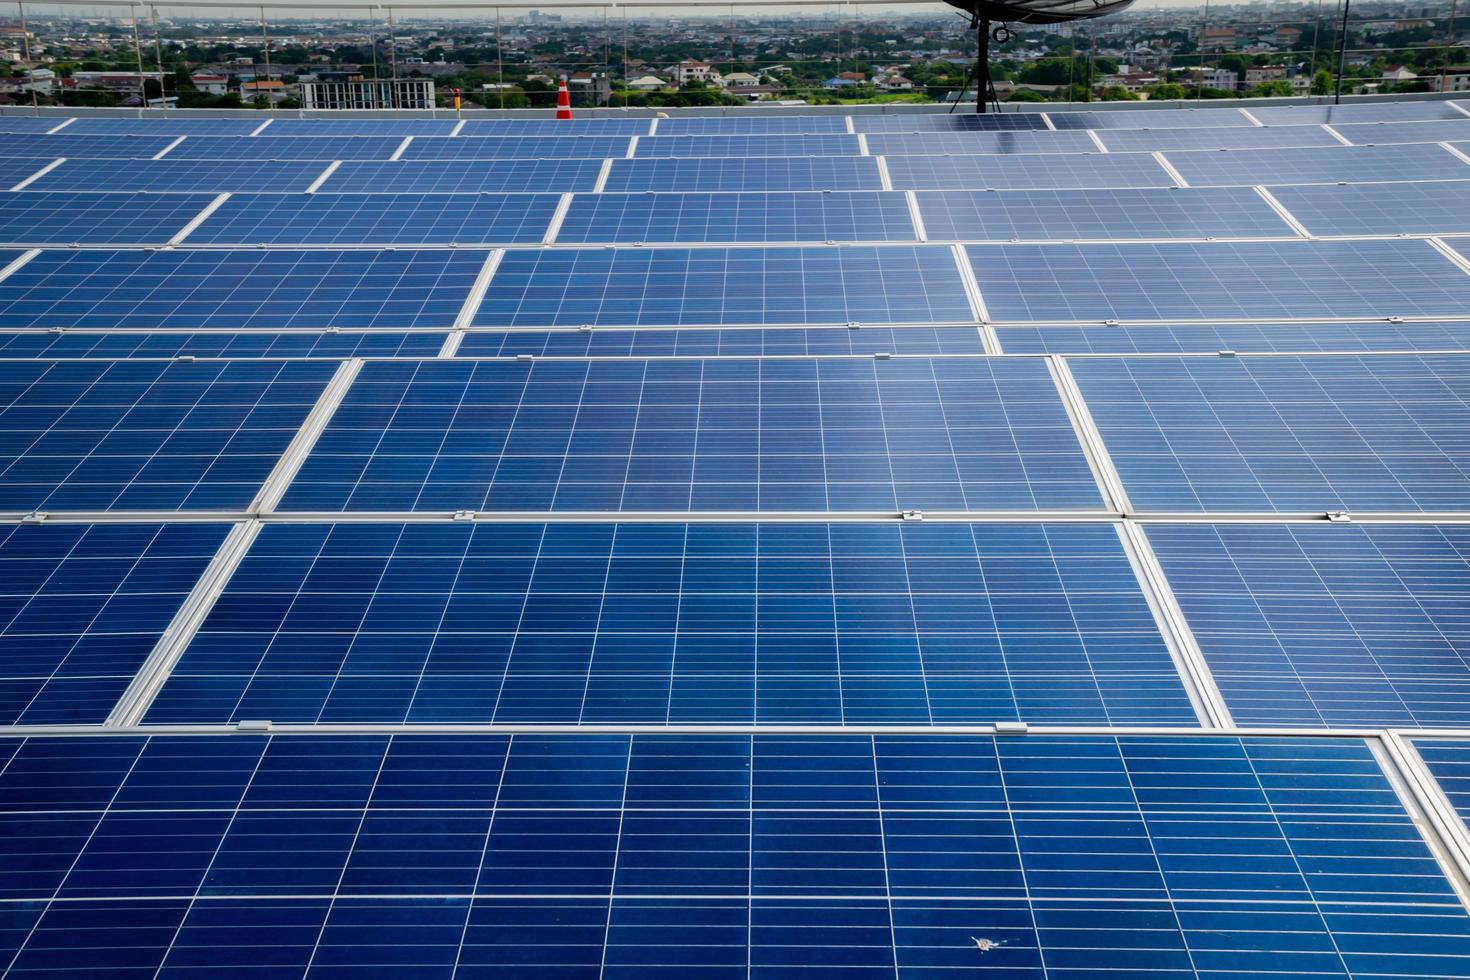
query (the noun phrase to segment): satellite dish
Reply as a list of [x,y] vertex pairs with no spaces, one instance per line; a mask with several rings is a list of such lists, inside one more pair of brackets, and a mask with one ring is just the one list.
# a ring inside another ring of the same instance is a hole
[[973,21],[994,21],[1030,24],[1053,24],[1104,16],[1121,11],[1131,5],[1134,0],[945,0],[951,5],[971,14]]

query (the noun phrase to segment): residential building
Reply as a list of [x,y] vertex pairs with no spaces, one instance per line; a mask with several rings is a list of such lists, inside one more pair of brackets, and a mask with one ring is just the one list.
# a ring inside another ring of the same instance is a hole
[[645,75],[627,82],[627,88],[631,90],[648,92],[661,90],[669,86],[666,81],[654,75]]
[[321,72],[314,80],[301,83],[302,102],[305,109],[425,109],[435,107],[435,85],[431,79],[365,79],[360,73],[336,72]]
[[201,73],[190,76],[195,87],[199,92],[211,95],[225,95],[228,91],[228,77],[221,74],[210,74]]

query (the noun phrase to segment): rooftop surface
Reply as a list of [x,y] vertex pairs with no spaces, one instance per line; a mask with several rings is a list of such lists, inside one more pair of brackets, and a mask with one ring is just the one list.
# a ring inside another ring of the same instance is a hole
[[0,482],[0,977],[754,978],[1445,978],[1470,976],[1470,293],[1470,103],[1097,112],[435,120],[0,115]]

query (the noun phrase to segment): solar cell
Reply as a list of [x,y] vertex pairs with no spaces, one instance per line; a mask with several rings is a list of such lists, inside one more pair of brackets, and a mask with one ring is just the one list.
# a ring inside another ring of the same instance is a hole
[[1422,120],[1464,119],[1465,115],[1447,102],[1435,101],[1431,102],[1404,102],[1283,106],[1251,108],[1252,115],[1267,125],[1283,125],[1313,123],[1325,123],[1335,125],[1342,123],[1395,122]]
[[1095,151],[1098,147],[1086,133],[1020,130],[1000,131],[977,131],[958,132],[884,133],[867,135],[868,150],[875,155],[897,155],[1035,154],[1078,153]]
[[7,724],[101,724],[137,672],[224,539],[229,526],[214,524],[52,524],[0,526],[0,695],[0,722]]
[[546,361],[531,365],[500,361],[367,362],[283,499],[285,510],[774,511],[1096,509],[1099,493],[1045,365],[1038,360],[970,359],[682,360]]
[[226,160],[186,160],[166,158],[148,163],[148,167],[119,167],[114,160],[68,160],[27,187],[25,191],[83,191],[179,193],[263,192],[298,193],[305,191],[324,171],[326,163],[312,161]]
[[1236,108],[1207,109],[1189,109],[1167,108],[1139,111],[1107,111],[1053,112],[1048,115],[1059,130],[1086,129],[1114,130],[1119,129],[1190,129],[1241,128],[1254,126],[1249,119]]
[[846,116],[796,115],[798,116],[758,117],[743,116],[711,117],[684,116],[658,120],[657,134],[663,136],[716,135],[773,135],[790,134],[801,135],[844,134],[849,133]]
[[[1020,977],[1051,971],[1196,977],[1216,967],[1240,974],[1454,976],[1470,947],[1466,913],[1362,740],[1108,737],[710,736],[525,735],[357,737],[31,739],[17,746],[2,787],[14,810],[7,844],[29,859],[9,892],[35,899],[9,903],[17,935],[13,973],[130,969],[172,977],[259,963],[264,950],[283,973],[331,977],[381,972],[482,977],[546,973],[635,979],[697,970],[702,976],[771,978],[825,972],[917,975],[993,962]],[[38,813],[60,796],[72,813]]]
[[1431,740],[1415,739],[1412,745],[1428,767],[1439,787],[1463,820],[1470,824],[1470,784],[1467,784],[1466,764],[1470,762],[1470,744],[1460,740]]
[[19,193],[0,192],[0,242],[28,246],[65,244],[120,245],[164,245],[213,200],[207,195],[156,195],[101,193],[34,192],[24,191]]
[[1463,160],[1434,144],[1391,146],[1171,152],[1168,160],[1190,185],[1313,184],[1393,180],[1410,181],[1467,179],[1467,166]]
[[28,361],[0,361],[0,510],[153,510],[242,509],[248,505],[318,398],[337,365],[326,361]]
[[[452,119],[393,118],[389,119],[341,119],[307,118],[303,119],[274,119],[262,134],[274,137],[288,137],[393,136],[400,139],[405,136],[450,136],[459,124]],[[258,122],[251,129],[258,127]]]
[[631,723],[987,724],[998,719],[1057,724],[1195,724],[1195,715],[1113,526],[1097,524],[502,524],[475,526],[440,524],[276,525],[265,527],[145,717],[149,724],[220,723],[266,717],[281,723]]
[[395,153],[402,139],[389,137],[323,137],[315,138],[262,136],[256,137],[189,137],[168,152],[166,159],[195,159],[229,161],[233,160],[278,161],[307,160],[327,162],[335,160],[386,160]]
[[916,198],[929,240],[1008,241],[1012,240],[1209,238],[1248,237],[1296,237],[1296,233],[1254,190],[1247,188],[1151,189],[1047,191],[966,191],[920,192]]
[[66,122],[63,118],[51,116],[40,116],[0,115],[0,133],[45,133]]
[[392,194],[425,193],[557,193],[594,190],[602,164],[601,160],[522,160],[448,162],[424,161],[345,162],[330,175],[320,188],[321,193]]
[[1222,350],[1269,353],[1393,351],[1441,351],[1470,349],[1470,322],[1407,322],[1403,323],[1214,325],[1114,327],[1086,326],[996,328],[1002,349],[1007,353],[1089,353],[1112,354],[1149,353],[1214,353]]
[[1426,241],[1301,241],[1201,243],[973,246],[968,251],[988,310],[996,320],[1078,321],[1129,320],[1177,321],[1190,319],[1403,316],[1458,316],[1470,309],[1470,278]]
[[1313,235],[1470,234],[1470,180],[1460,181],[1409,182],[1399,181],[1378,183],[1301,185],[1275,188],[1272,193]]
[[1387,355],[1371,356],[1089,359],[1073,361],[1071,367],[1134,506],[1149,511],[1407,511],[1470,511],[1470,453],[1463,437],[1470,428],[1470,357],[1455,355]]
[[899,354],[984,354],[984,346],[979,330],[973,326],[937,327],[867,327],[854,329],[847,327],[750,329],[653,328],[638,330],[597,329],[593,331],[566,329],[547,331],[516,330],[504,332],[472,331],[465,334],[456,354],[462,357],[488,357],[521,355],[582,357],[725,356],[750,357],[793,355],[869,355],[880,352]]
[[[190,135],[247,136],[261,125],[262,120],[253,118],[181,118],[176,116],[162,119],[147,118],[79,117],[67,126],[65,132],[70,135],[114,135],[125,136]],[[53,118],[48,120],[48,129],[60,121]],[[280,125],[280,120],[273,125]]]
[[626,156],[630,138],[616,136],[544,137],[507,137],[467,138],[462,136],[455,138],[416,138],[401,155],[404,160],[540,159],[557,160],[586,159],[601,159]]
[[0,283],[0,329],[68,327],[138,329],[166,328],[271,329],[347,327],[448,327],[453,323],[486,259],[482,251],[275,250],[45,251]]
[[939,113],[915,113],[910,112],[873,115],[852,115],[855,132],[864,133],[910,133],[930,131],[1016,130],[1044,130],[1048,128],[1041,114],[1017,112],[983,114],[951,112]]
[[1213,675],[1237,723],[1244,726],[1420,727],[1465,726],[1470,719],[1470,634],[1464,629],[1464,611],[1470,601],[1470,529],[1465,526],[1289,524],[1257,525],[1180,525],[1151,525],[1146,531]]
[[974,317],[950,252],[944,247],[902,246],[854,246],[835,249],[825,247],[574,250],[511,251],[505,255],[472,322],[477,326],[544,326],[765,325],[974,322]]
[[1160,130],[1146,129],[1114,129],[1101,134],[1100,139],[1112,152],[1133,152],[1312,147],[1339,147],[1341,143],[1320,126],[1276,126],[1209,129]]
[[1358,145],[1375,145],[1470,140],[1470,118],[1461,118],[1436,121],[1334,124],[1333,128],[1352,143]]
[[[635,157],[714,158],[817,156],[858,156],[860,151],[857,136],[829,134],[825,135],[705,135],[640,137],[635,152]],[[620,156],[624,155],[609,153],[605,156]]]
[[803,193],[678,193],[578,195],[574,198],[556,238],[558,243],[707,242],[915,241],[917,237],[904,195],[891,192],[807,192]]
[[646,118],[576,118],[572,120],[541,119],[467,119],[460,135],[465,137],[519,136],[585,137],[590,136],[621,136],[642,135],[647,133],[651,120]]
[[560,199],[558,195],[341,194],[320,192],[308,195],[234,195],[212,214],[186,239],[190,245],[245,245],[257,243],[288,245],[479,245],[541,242]]
[[50,160],[62,157],[71,158],[150,158],[174,141],[168,137],[96,135],[69,135],[64,132],[56,135],[47,135],[40,133],[0,133],[0,154],[9,157],[43,158]]
[[0,356],[11,358],[87,358],[120,359],[136,357],[323,357],[386,356],[433,357],[442,349],[446,333],[420,330],[411,333],[365,332],[230,333],[226,332],[186,333],[156,331],[140,333],[66,331],[61,333],[39,332],[0,335]]
[[870,157],[762,157],[744,159],[650,158],[613,160],[605,188],[605,192],[837,191],[882,189],[882,182],[876,160]]
[[0,190],[6,190],[35,174],[54,161],[50,159],[38,158],[15,157],[0,160]]
[[1174,187],[1175,179],[1149,154],[1094,154],[1029,155],[1023,158],[991,155],[929,157],[913,155],[888,157],[884,161],[895,190],[953,189],[957,190],[1012,189],[1163,188]]

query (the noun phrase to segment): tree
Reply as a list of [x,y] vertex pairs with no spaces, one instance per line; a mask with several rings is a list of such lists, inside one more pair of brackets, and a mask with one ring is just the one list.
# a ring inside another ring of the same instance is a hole
[[1271,80],[1258,85],[1249,93],[1254,97],[1288,97],[1293,95],[1291,83],[1284,80]]
[[1027,89],[1018,89],[1010,94],[1006,100],[1009,102],[1043,102],[1047,101],[1045,97],[1033,90]]
[[1333,80],[1331,75],[1328,70],[1324,68],[1317,71],[1313,79],[1311,90],[1312,94],[1317,95],[1326,95],[1332,90]]
[[1111,85],[1103,88],[1100,94],[1102,101],[1118,101],[1137,100],[1138,96],[1120,85]]
[[1148,93],[1150,98],[1156,100],[1178,100],[1186,97],[1186,91],[1184,87],[1176,83],[1159,83],[1150,87]]

